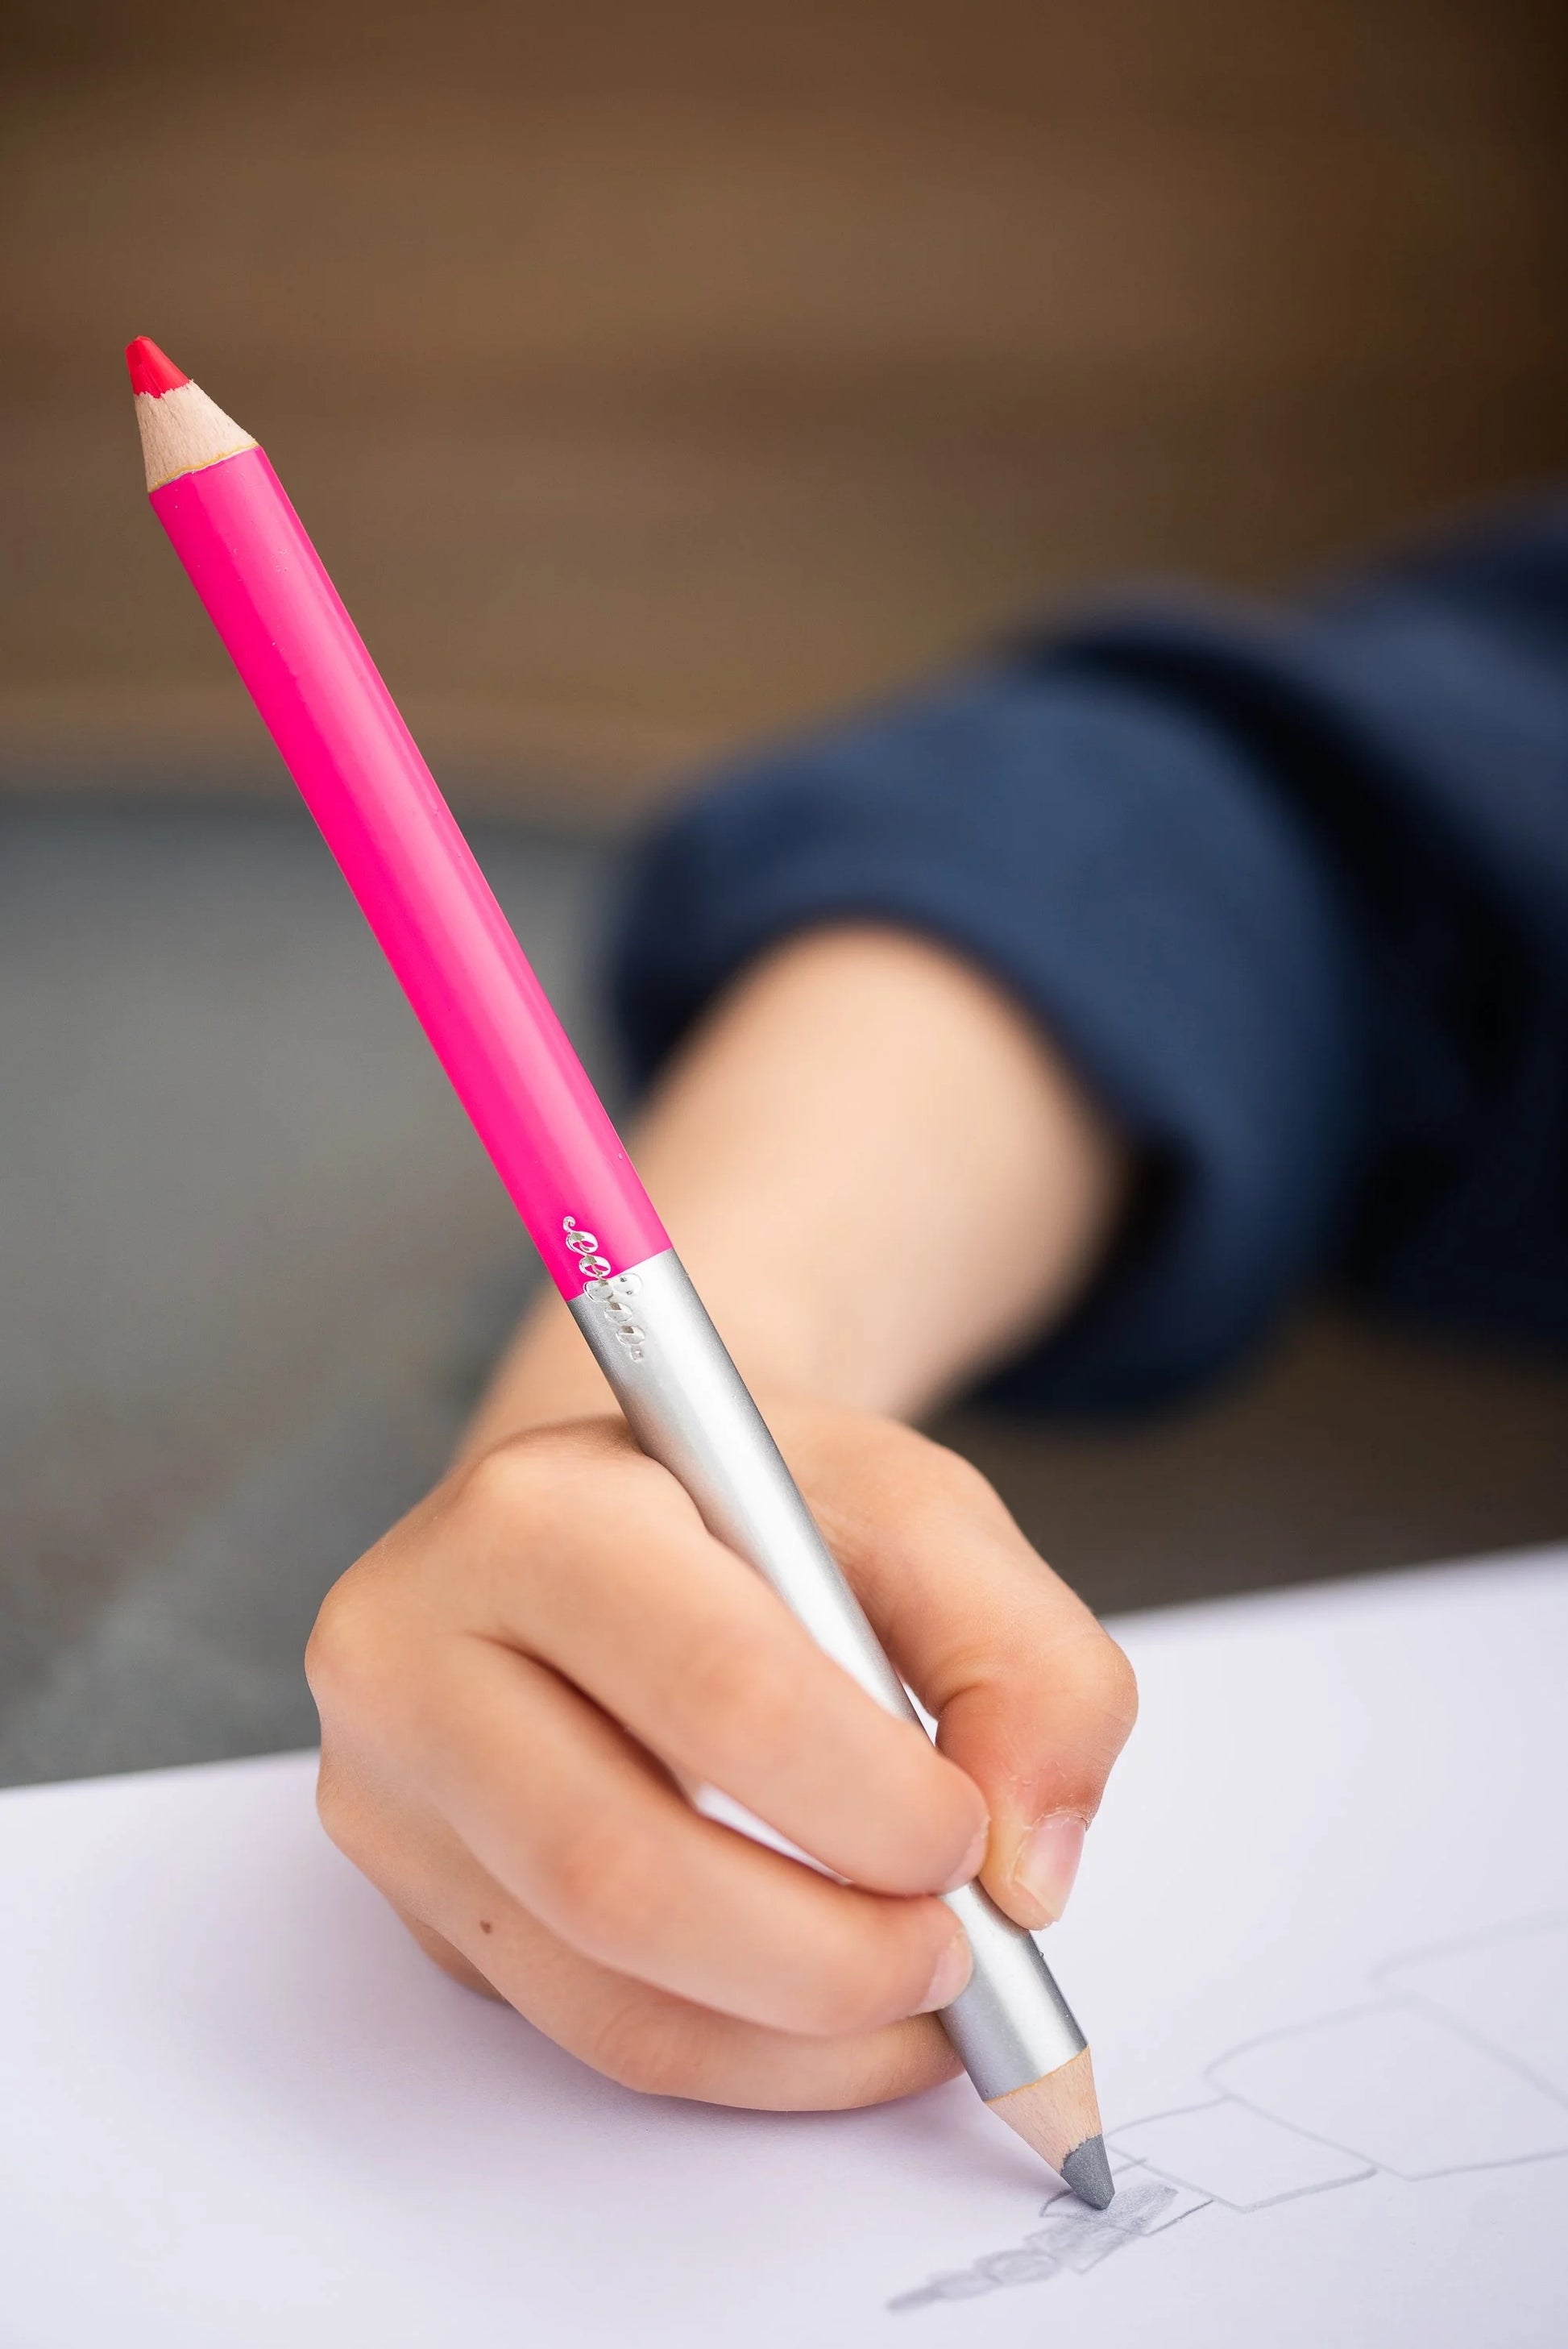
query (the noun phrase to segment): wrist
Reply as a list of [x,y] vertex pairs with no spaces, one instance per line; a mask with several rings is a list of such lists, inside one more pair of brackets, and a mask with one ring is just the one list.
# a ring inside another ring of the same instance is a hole
[[[1128,1154],[1109,1120],[1037,1025],[984,974],[944,947],[896,931],[849,927],[792,938],[739,978],[673,1064],[634,1140],[634,1154],[682,1259],[746,1381],[902,1417],[918,1415],[1059,1315],[1089,1278],[1120,1208]],[[471,1442],[493,1441],[520,1427],[614,1409],[613,1400],[566,1309],[553,1296],[531,1311],[480,1411]]]

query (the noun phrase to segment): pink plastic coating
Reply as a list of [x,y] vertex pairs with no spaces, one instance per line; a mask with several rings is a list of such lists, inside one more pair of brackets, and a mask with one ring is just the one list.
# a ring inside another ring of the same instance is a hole
[[551,1274],[566,1296],[580,1294],[587,1273],[623,1269],[668,1247],[668,1239],[596,1093],[264,453],[255,448],[159,487],[150,501]]

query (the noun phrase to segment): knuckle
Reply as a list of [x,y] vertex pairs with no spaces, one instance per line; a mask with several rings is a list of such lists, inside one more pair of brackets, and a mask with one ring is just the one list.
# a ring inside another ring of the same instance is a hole
[[343,1830],[346,1829],[348,1807],[341,1778],[324,1756],[318,1771],[315,1792],[315,1804],[318,1819],[331,1841],[340,1848],[344,1847]]
[[524,1591],[546,1585],[559,1570],[569,1570],[573,1549],[583,1543],[582,1478],[573,1473],[573,1456],[526,1436],[501,1444],[471,1464],[456,1493],[451,1528],[469,1606],[479,1613],[505,1625]]
[[846,1976],[825,1974],[814,1979],[803,1978],[794,1985],[787,2027],[808,2037],[844,2038],[884,2021],[899,2002],[884,1997],[872,1997],[863,1983]]
[[692,2092],[695,2071],[687,2019],[662,2001],[653,1996],[625,2000],[611,2007],[595,2023],[583,2052],[593,2068],[623,2087],[647,2095],[680,2095]]
[[593,1555],[593,1529],[603,1522],[604,1510],[616,1504],[640,1522],[667,1507],[679,1490],[666,1473],[642,1454],[628,1453],[594,1428],[570,1427],[531,1432],[498,1444],[465,1468],[454,1495],[454,1529],[466,1554],[511,1578],[521,1568],[579,1567]]
[[708,1628],[694,1642],[682,1666],[682,1698],[691,1718],[702,1722],[718,1761],[739,1755],[763,1773],[798,1751],[803,1733],[803,1702],[799,1671],[751,1627]]
[[989,1480],[978,1467],[964,1454],[926,1436],[917,1434],[922,1465],[927,1477],[954,1503],[973,1507],[996,1506],[996,1495]]
[[860,1432],[854,1456],[870,1456],[883,1468],[918,1476],[926,1485],[952,1476],[956,1484],[963,1470],[978,1476],[963,1455],[923,1430],[892,1419],[878,1419]]
[[1124,1733],[1130,1733],[1137,1719],[1140,1699],[1136,1674],[1130,1661],[1115,1641],[1108,1640],[1107,1679],[1107,1708],[1120,1721]]
[[644,1840],[612,1822],[559,1821],[557,1835],[542,1859],[535,1896],[558,1930],[582,1952],[609,1962],[646,1941],[660,1907],[658,1871]]
[[1118,1748],[1126,1739],[1136,1721],[1139,1703],[1138,1685],[1132,1666],[1123,1651],[1107,1633],[1099,1630],[1087,1645],[1080,1661],[1082,1675],[1081,1694],[1087,1704],[1099,1716],[1109,1734],[1114,1735]]
[[319,1824],[333,1845],[356,1866],[362,1866],[369,1849],[365,1807],[354,1792],[350,1779],[324,1754],[317,1776],[315,1804]]
[[787,2027],[811,2037],[842,2038],[876,2027],[912,2010],[922,1996],[937,1962],[934,1954],[921,1955],[924,1941],[912,1943],[903,1930],[895,1930],[867,1946],[861,1942],[815,1964],[799,1967],[791,1982]]
[[1109,1635],[1097,1625],[1054,1653],[1044,1687],[1028,1705],[1037,1736],[1076,1782],[1081,1782],[1092,1815],[1099,1790],[1132,1730],[1138,1712],[1138,1686],[1130,1662]]
[[464,1471],[455,1501],[465,1533],[499,1527],[511,1536],[548,1523],[560,1478],[559,1465],[526,1437],[505,1441],[482,1454]]
[[323,1715],[356,1710],[373,1689],[385,1683],[387,1662],[380,1611],[366,1590],[357,1569],[352,1569],[329,1591],[318,1613],[305,1649],[304,1671],[313,1696]]
[[913,2003],[913,1998],[901,1999],[881,1983],[869,1982],[850,1971],[827,1973],[800,1981],[794,1988],[788,2027],[806,2036],[833,2039],[847,2037],[882,2024]]
[[934,1506],[955,1519],[995,1533],[1003,1533],[1011,1523],[1008,1513],[988,1477],[968,1457],[920,1431],[891,1424],[883,1433],[875,1457],[886,1513],[896,1522],[915,1526],[928,1520]]

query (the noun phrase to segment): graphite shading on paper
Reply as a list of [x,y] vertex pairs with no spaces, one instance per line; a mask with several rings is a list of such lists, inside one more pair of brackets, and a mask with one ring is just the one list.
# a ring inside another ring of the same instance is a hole
[[[1381,2169],[1409,2181],[1568,2157],[1568,2095],[1547,2076],[1561,2064],[1559,2002],[1568,1992],[1568,1917],[1548,1917],[1504,1926],[1453,1946],[1400,1957],[1376,1970],[1388,1995],[1358,2010],[1263,2035],[1216,2058],[1204,2076],[1221,2093],[1187,2106],[1107,2127],[1118,2193],[1107,2212],[1091,2212],[1065,2195],[1052,2199],[1020,2245],[995,2251],[894,2297],[888,2305],[897,2313],[1084,2268],[1197,2210],[1215,2205],[1240,2215],[1373,2178]],[[1431,2013],[1402,2003],[1403,1997],[1425,1998]]]
[[1567,2336],[1568,2106],[1560,1987],[1568,1970],[1568,1868],[1556,1793],[1568,1779],[1568,1562],[1544,1558],[1172,1613],[1124,1627],[1143,1693],[1142,1723],[1094,1833],[1073,1912],[1051,1938],[1053,1961],[1092,2036],[1119,2193],[1103,2215],[1044,2190],[1037,2164],[962,2084],[871,2112],[773,2116],[632,2096],[433,1971],[315,1825],[309,1755],[0,1795],[0,2344],[10,2349],[444,2349],[449,2341],[654,2349],[743,2339],[750,2349],[862,2349],[869,2339],[1009,2348],[1059,2335],[1086,2349],[1319,2349],[1326,2340],[1440,2349],[1560,2349]]

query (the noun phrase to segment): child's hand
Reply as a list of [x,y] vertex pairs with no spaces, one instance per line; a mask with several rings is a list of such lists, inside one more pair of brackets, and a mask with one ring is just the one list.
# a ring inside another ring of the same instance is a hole
[[[835,1405],[769,1402],[767,1414],[810,1505],[895,1663],[942,1725],[942,1752],[879,1709],[810,1640],[761,1580],[707,1534],[685,1492],[607,1416],[517,1436],[461,1467],[341,1580],[323,1608],[306,1662],[324,1725],[321,1812],[329,1833],[398,1909],[427,1950],[460,1978],[496,1991],[562,2045],[617,2080],[661,2093],[770,2108],[847,2106],[899,2095],[947,2076],[957,2063],[933,2014],[967,1979],[967,1950],[938,1893],[975,1875],[1016,1920],[1037,1926],[1060,1912],[1083,1836],[1136,1710],[1130,1668],[1088,1612],[1032,1551],[985,1481],[966,1464],[898,1423]],[[819,1874],[698,1815],[680,1789],[701,1782],[722,1788],[843,1879]]]
[[[915,1415],[1053,1324],[1081,1291],[1116,1228],[1131,1163],[1119,1134],[1037,1024],[985,975],[934,942],[858,926],[792,938],[737,978],[669,1071],[636,1135],[636,1159],[702,1295],[892,1660],[941,1724],[943,1751],[885,1713],[820,1651],[758,1577],[709,1536],[679,1485],[634,1448],[565,1308],[549,1298],[530,1315],[480,1408],[466,1462],[335,1588],[321,1615],[307,1662],[324,1727],[321,1807],[328,1829],[451,1972],[498,1992],[564,2046],[617,2079],[666,2094],[779,2108],[845,2106],[909,2092],[957,2068],[934,2013],[963,1987],[968,1951],[938,1893],[974,1876],[1023,1924],[1054,1917],[1135,1706],[1129,1668],[1088,1613],[1033,1552],[978,1474],[880,1411]],[[681,1788],[717,1786],[832,1872],[820,1874],[697,1814]],[[922,1268],[897,1304],[845,1252],[874,1198],[876,1264]],[[981,1277],[978,1236],[995,1249],[1000,1273]]]

